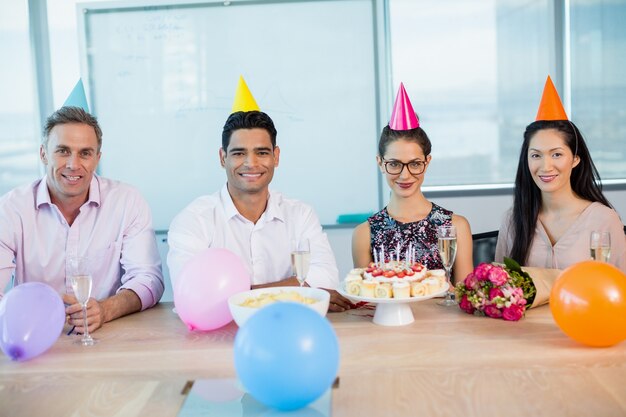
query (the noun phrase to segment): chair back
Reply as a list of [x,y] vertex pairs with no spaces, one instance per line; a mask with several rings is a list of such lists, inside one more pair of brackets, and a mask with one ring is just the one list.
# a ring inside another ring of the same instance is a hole
[[485,232],[472,235],[473,245],[473,259],[474,267],[483,262],[490,263],[494,261],[497,240],[499,231],[495,231]]

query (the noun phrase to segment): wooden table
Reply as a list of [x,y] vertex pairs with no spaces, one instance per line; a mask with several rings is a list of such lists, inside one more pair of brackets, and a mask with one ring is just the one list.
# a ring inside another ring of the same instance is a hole
[[[626,343],[603,349],[585,347],[570,340],[557,328],[546,305],[530,311],[524,319],[516,323],[468,315],[455,308],[440,307],[430,300],[412,304],[416,322],[404,327],[383,327],[375,325],[360,311],[327,315],[339,337],[341,357],[339,374],[341,386],[332,393],[333,416],[595,416],[626,416]],[[63,335],[52,348],[40,357],[23,363],[13,362],[0,354],[0,416],[58,416],[81,415],[108,416],[176,416],[184,398],[181,391],[187,380],[206,378],[231,378],[235,376],[232,347],[237,328],[234,323],[213,332],[191,334],[172,311],[172,304],[165,303],[145,312],[129,316],[108,324],[94,334],[100,343],[90,348],[73,345],[74,336]]]

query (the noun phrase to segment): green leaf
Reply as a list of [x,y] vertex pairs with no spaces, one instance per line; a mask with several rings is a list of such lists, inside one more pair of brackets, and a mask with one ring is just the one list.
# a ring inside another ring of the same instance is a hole
[[523,273],[522,269],[518,262],[513,259],[508,257],[504,257],[504,263],[507,269],[521,273]]

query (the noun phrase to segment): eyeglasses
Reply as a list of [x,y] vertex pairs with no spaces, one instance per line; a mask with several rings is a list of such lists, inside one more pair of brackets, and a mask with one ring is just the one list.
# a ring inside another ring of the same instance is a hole
[[426,167],[426,161],[415,160],[405,163],[399,161],[393,160],[386,161],[383,157],[383,162],[386,172],[392,175],[396,175],[401,174],[405,166],[406,166],[410,174],[414,175],[418,175],[424,172]]

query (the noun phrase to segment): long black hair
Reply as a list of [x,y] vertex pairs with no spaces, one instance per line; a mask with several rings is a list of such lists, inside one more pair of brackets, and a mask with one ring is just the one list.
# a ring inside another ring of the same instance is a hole
[[524,135],[524,140],[520,154],[515,182],[514,199],[511,223],[514,232],[513,245],[509,256],[521,264],[525,264],[534,235],[538,214],[542,204],[542,198],[540,190],[533,180],[528,165],[528,153],[530,141],[539,130],[552,129],[559,132],[574,156],[578,156],[580,160],[577,166],[571,171],[570,182],[573,192],[582,199],[593,202],[600,202],[608,207],[612,207],[602,192],[602,187],[599,174],[592,160],[590,153],[580,132],[574,124],[566,119],[556,121],[536,121],[527,126]]

